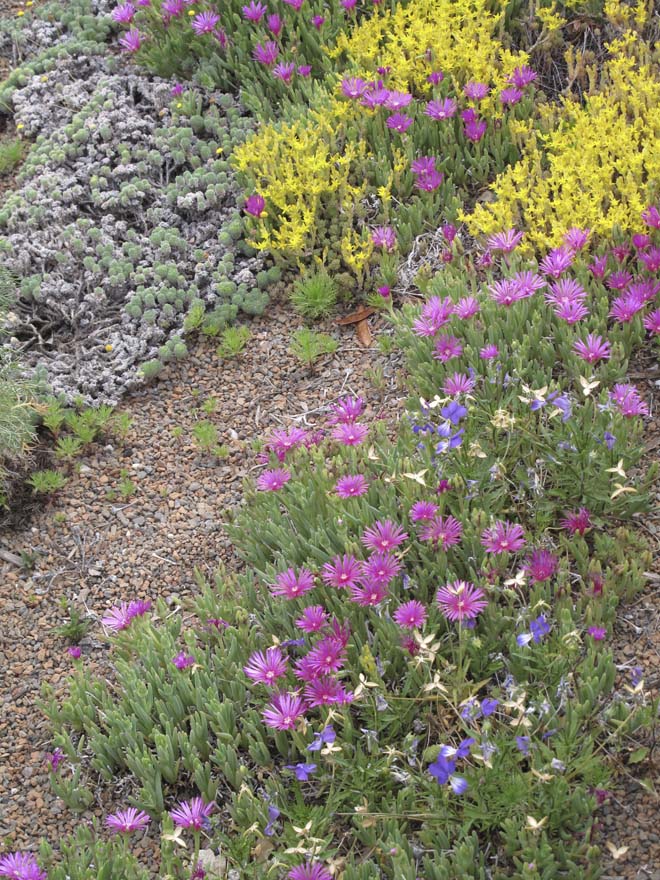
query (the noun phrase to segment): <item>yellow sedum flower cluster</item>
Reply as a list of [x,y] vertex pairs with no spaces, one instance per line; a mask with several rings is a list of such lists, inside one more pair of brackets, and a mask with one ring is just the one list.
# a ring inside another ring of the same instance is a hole
[[493,203],[479,205],[471,215],[464,217],[472,234],[488,234],[514,226],[525,229],[528,243],[538,248],[558,245],[566,229],[575,225],[592,229],[596,235],[609,236],[615,227],[629,232],[637,227],[640,213],[657,194],[660,183],[660,81],[657,70],[649,63],[639,63],[633,55],[634,37],[630,34],[610,47],[612,58],[604,67],[599,91],[586,98],[583,106],[565,99],[561,113],[555,115],[555,125],[547,132],[530,132],[520,162],[499,176],[491,187],[497,198]]

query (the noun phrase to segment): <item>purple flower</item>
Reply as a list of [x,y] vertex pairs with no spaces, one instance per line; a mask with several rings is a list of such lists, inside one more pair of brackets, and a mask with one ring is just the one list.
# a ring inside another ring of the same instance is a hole
[[572,535],[578,534],[583,536],[586,531],[592,527],[591,515],[587,508],[582,507],[577,511],[571,512],[567,512],[564,517],[560,522],[560,526],[566,530]]
[[206,11],[196,15],[192,20],[192,27],[197,35],[212,33],[215,29],[220,20],[220,16],[211,11]]
[[451,118],[457,113],[457,106],[456,101],[450,98],[440,100],[432,100],[428,102],[424,111],[425,115],[434,120],[439,121]]
[[391,253],[396,248],[396,234],[394,229],[390,226],[381,226],[373,229],[371,235],[371,239],[375,248],[382,248]]
[[246,198],[244,205],[244,210],[249,214],[255,217],[259,218],[263,216],[265,212],[265,198],[259,194],[252,194]]
[[553,250],[544,257],[539,267],[542,272],[555,278],[557,278],[567,270],[573,263],[575,256],[574,251],[566,247],[561,247]]
[[[278,37],[282,30],[283,26],[283,22],[278,14],[272,14],[268,16],[267,21],[268,30],[276,37]],[[266,43],[263,48],[274,45],[271,43]],[[271,61],[266,61],[267,64],[274,63]],[[261,60],[260,58],[255,60]]]
[[183,0],[165,0],[161,5],[161,10],[163,14],[163,20],[165,24],[168,24],[171,19],[179,17],[184,12],[184,4]]
[[448,783],[451,776],[457,767],[454,761],[449,760],[441,755],[438,755],[437,760],[428,766],[428,771],[436,780],[439,784],[443,785]]
[[648,314],[644,319],[643,324],[647,331],[656,335],[660,334],[660,309],[656,309]]
[[[274,41],[267,41],[263,44],[258,44],[253,51],[253,56],[254,60],[264,65],[269,66],[274,64],[279,54],[279,49],[277,45]],[[272,16],[269,19],[269,26]]]
[[317,632],[324,628],[328,617],[327,613],[321,605],[315,605],[304,608],[300,616],[295,622],[297,627],[306,633]]
[[509,230],[491,235],[487,240],[487,245],[490,251],[501,251],[508,254],[515,250],[522,240],[525,234],[514,229]]
[[64,752],[61,748],[57,747],[52,753],[46,754],[45,759],[48,764],[50,772],[56,772],[59,765],[65,758]]
[[493,526],[483,531],[481,538],[481,543],[488,553],[497,555],[507,552],[516,552],[521,549],[526,543],[522,526],[504,521],[497,521]]
[[389,129],[402,134],[406,132],[409,127],[413,124],[413,119],[401,113],[395,113],[388,117],[386,121],[386,125]]
[[463,347],[461,341],[453,335],[446,334],[437,338],[434,348],[433,358],[444,363],[456,357],[460,357],[463,352]]
[[299,65],[296,69],[296,73],[300,76],[305,77],[309,76],[311,73],[311,65]]
[[368,426],[356,422],[351,424],[339,424],[334,427],[331,433],[331,437],[343,445],[348,446],[356,446],[361,444],[367,437],[369,430]]
[[409,629],[422,628],[427,618],[427,614],[425,606],[420,602],[415,600],[411,600],[399,606],[393,615],[393,619],[400,627]]
[[326,869],[320,861],[308,861],[291,870],[286,876],[291,880],[332,880],[332,876]]
[[531,741],[529,736],[516,736],[515,739],[516,747],[523,755],[528,756],[530,752],[530,743]]
[[286,769],[292,770],[295,774],[297,780],[304,782],[308,781],[311,775],[315,773],[317,769],[317,765],[313,763],[298,763],[294,765],[285,765]]
[[406,108],[412,101],[412,94],[393,90],[387,90],[387,96],[384,102],[384,106],[388,109],[396,111]]
[[629,383],[617,383],[610,394],[610,398],[619,411],[624,417],[629,418],[636,416],[649,415],[649,410],[648,405],[643,401],[637,388],[633,385]]
[[430,523],[422,528],[420,535],[420,539],[424,541],[430,541],[436,546],[440,546],[445,553],[449,547],[460,543],[463,530],[462,523],[450,515],[446,517],[440,516],[434,516]]
[[553,309],[555,315],[559,318],[564,320],[569,324],[573,325],[589,315],[589,310],[582,302],[576,301],[572,302],[562,302]]
[[474,379],[465,374],[457,372],[446,378],[442,386],[444,393],[453,397],[464,393],[467,394],[473,390],[476,384]]
[[519,89],[515,87],[509,87],[501,90],[499,97],[500,102],[505,106],[509,107],[519,103],[523,96],[523,92]]
[[397,558],[386,552],[375,552],[366,561],[361,564],[361,575],[360,582],[369,586],[376,584],[388,584],[392,579],[398,575],[401,569],[401,565]]
[[304,0],[284,0],[285,3],[290,6],[296,11],[300,11],[303,4]]
[[499,350],[496,344],[490,344],[480,349],[479,354],[480,358],[484,360],[489,360],[497,358],[499,354]]
[[8,880],[47,880],[47,873],[40,869],[35,857],[29,853],[25,854],[16,852],[0,856],[0,877],[10,878]]
[[487,607],[488,602],[484,598],[484,591],[470,583],[462,580],[457,580],[439,589],[436,595],[436,600],[443,615],[452,622],[457,621],[472,620]]
[[656,206],[650,205],[641,214],[642,219],[647,226],[657,229],[660,229],[660,212]]
[[452,401],[446,406],[442,408],[440,412],[441,416],[449,421],[452,425],[456,425],[466,416],[468,412],[467,408],[455,401]]
[[596,641],[600,641],[606,639],[607,631],[604,627],[593,626],[588,628],[588,634]]
[[378,551],[387,552],[399,546],[408,538],[408,534],[397,524],[390,520],[376,521],[373,526],[366,529],[362,536],[362,542],[364,546],[372,550]]
[[205,803],[201,797],[196,797],[189,801],[179,802],[178,807],[169,812],[171,817],[177,827],[199,830],[209,825],[209,817],[213,810],[215,805],[214,803]]
[[546,620],[544,615],[541,615],[530,623],[530,627],[532,638],[535,643],[539,643],[543,638],[546,635],[550,632],[550,627]]
[[132,3],[126,2],[119,5],[112,11],[111,16],[114,21],[123,24],[129,24],[135,16],[136,10]]
[[477,101],[481,100],[487,96],[490,90],[487,84],[475,81],[470,81],[465,85],[463,90],[465,95],[468,99]]
[[585,340],[577,340],[573,346],[574,351],[584,360],[592,365],[600,360],[609,359],[611,355],[611,345],[599,335],[593,334],[588,334]]
[[472,120],[465,123],[464,128],[464,135],[473,143],[477,143],[482,139],[486,132],[487,128],[487,123],[483,120]]
[[343,556],[335,556],[331,563],[325,563],[321,572],[322,579],[325,583],[336,588],[347,588],[355,585],[360,575],[360,564],[354,556],[346,554]]
[[325,705],[336,704],[344,705],[353,701],[355,695],[351,692],[347,692],[340,682],[331,676],[320,676],[307,683],[304,690],[304,694],[305,700],[309,708],[314,708]]
[[67,650],[68,654],[74,659],[80,659],[82,651],[79,646],[70,646]]
[[328,725],[320,732],[315,733],[313,742],[307,747],[307,751],[320,751],[325,744],[331,744],[335,742],[336,738],[336,734],[332,726]]
[[320,30],[325,21],[324,17],[320,15],[315,15],[311,20],[311,22],[316,29]]
[[646,303],[643,292],[639,287],[635,287],[628,290],[621,296],[614,299],[610,308],[609,316],[622,323],[630,323],[636,314],[644,308]]
[[278,678],[286,675],[287,669],[287,661],[279,647],[272,647],[267,649],[265,653],[261,651],[254,652],[250,657],[247,665],[242,668],[248,678],[255,682],[265,684],[269,686],[273,685]]
[[260,21],[267,11],[267,7],[258,0],[251,0],[250,4],[242,7],[243,16],[247,20],[255,23]]
[[370,582],[363,577],[358,585],[350,587],[351,600],[362,607],[372,607],[380,604],[388,597],[388,584],[386,580],[375,582]]
[[362,496],[368,491],[368,484],[366,478],[362,475],[348,475],[340,478],[335,485],[336,494],[343,499]]
[[546,550],[541,549],[539,550],[534,550],[525,562],[525,569],[528,573],[533,583],[541,583],[553,577],[556,572],[558,565],[558,560],[552,553]]
[[595,258],[593,262],[588,267],[593,276],[600,279],[604,278],[607,268],[607,255],[602,255],[602,256]]
[[427,82],[433,85],[437,85],[441,83],[444,79],[444,74],[440,71],[435,71],[430,73],[427,77]]
[[295,71],[295,62],[286,63],[282,62],[273,67],[273,76],[286,84],[290,84],[292,78]]
[[183,650],[172,659],[172,663],[176,666],[177,669],[182,670],[187,668],[195,664],[195,658],[191,655],[187,655]]
[[410,510],[410,517],[412,522],[416,522],[432,520],[435,516],[438,510],[438,506],[432,502],[424,501],[418,501],[413,504]]
[[332,413],[328,420],[329,425],[346,424],[352,424],[360,417],[364,409],[364,402],[362,398],[354,398],[350,396],[341,399],[332,406]]
[[563,237],[564,243],[570,248],[575,251],[582,250],[587,244],[591,230],[587,228],[583,229],[577,227],[573,227],[566,232]]
[[146,812],[137,810],[134,808],[131,807],[117,812],[106,817],[106,825],[111,829],[113,833],[126,833],[145,828],[151,822],[150,817]]
[[484,698],[480,705],[480,709],[481,713],[484,717],[488,717],[493,714],[496,710],[499,704],[499,700],[492,698]]
[[520,89],[521,89],[535,81],[537,78],[537,73],[531,68],[526,65],[519,66],[521,67],[516,67],[507,80],[510,84]]
[[123,602],[118,606],[115,606],[108,610],[101,620],[102,625],[111,630],[117,632],[126,629],[130,624],[134,618],[144,615],[152,607],[150,602],[133,601],[129,603]]
[[341,87],[342,94],[346,97],[352,99],[356,99],[362,97],[368,89],[368,83],[364,80],[358,77],[347,77],[342,80]]
[[175,83],[171,90],[171,95],[174,97],[178,97],[183,93],[184,89],[182,83]]
[[274,804],[269,804],[267,809],[268,815],[268,821],[264,830],[264,835],[269,837],[274,835],[275,831],[274,826],[281,814],[279,809]]
[[270,728],[281,731],[294,729],[298,720],[305,712],[305,705],[303,699],[295,693],[281,693],[276,695],[263,711],[262,716],[265,724]]
[[264,471],[258,478],[256,482],[257,489],[260,491],[279,491],[291,478],[291,473],[287,469],[279,468]]
[[305,594],[314,588],[314,576],[307,568],[301,568],[297,574],[293,568],[289,568],[277,575],[275,584],[269,586],[273,596],[283,597],[290,600],[295,599]]
[[143,37],[137,28],[131,28],[126,34],[119,39],[119,43],[123,50],[133,53],[138,51],[142,45]]

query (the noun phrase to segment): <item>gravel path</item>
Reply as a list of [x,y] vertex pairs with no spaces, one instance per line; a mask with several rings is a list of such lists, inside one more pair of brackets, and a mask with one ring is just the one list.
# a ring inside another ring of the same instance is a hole
[[[134,420],[126,442],[96,447],[53,501],[37,513],[25,528],[0,535],[1,551],[34,554],[34,567],[29,572],[7,562],[0,571],[0,604],[4,622],[0,639],[0,798],[0,836],[11,848],[34,847],[42,834],[55,842],[79,821],[51,794],[43,755],[50,747],[49,728],[37,705],[42,682],[49,682],[59,694],[72,665],[64,643],[53,630],[67,620],[64,600],[97,618],[112,603],[131,598],[163,598],[174,603],[194,589],[193,568],[211,576],[221,562],[233,569],[238,565],[222,525],[223,511],[240,503],[243,479],[254,465],[253,442],[278,426],[321,424],[331,402],[346,393],[359,393],[367,399],[371,416],[397,410],[396,358],[386,358],[374,347],[367,350],[357,347],[353,328],[322,327],[342,340],[338,354],[321,362],[315,375],[299,365],[286,351],[297,320],[286,306],[278,304],[251,325],[253,337],[239,360],[220,362],[212,344],[200,343],[186,361],[170,368],[160,381],[127,399],[121,409]],[[219,440],[229,448],[229,457],[217,461],[199,452],[192,442],[191,427],[198,419],[210,419],[218,428]],[[103,673],[108,653],[97,622],[82,643],[84,663]],[[123,470],[128,472],[138,491],[125,501],[108,499],[105,493],[116,489]],[[99,792],[99,802],[82,820],[107,810],[107,793]],[[200,406],[212,397],[217,404],[210,416]],[[382,319],[372,318],[372,330]]]

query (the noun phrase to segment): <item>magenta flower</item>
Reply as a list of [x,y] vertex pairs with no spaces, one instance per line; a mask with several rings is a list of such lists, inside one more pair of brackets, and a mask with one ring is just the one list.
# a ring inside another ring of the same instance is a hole
[[452,622],[475,619],[486,607],[488,603],[484,598],[485,594],[483,590],[466,581],[457,580],[439,589],[436,596],[437,603],[443,615]]
[[296,73],[300,76],[305,77],[309,76],[311,73],[311,65],[299,65],[296,69]]
[[554,307],[553,312],[559,318],[564,320],[569,324],[573,325],[589,315],[589,310],[582,302],[576,301],[571,302],[563,302]]
[[347,554],[343,556],[335,556],[331,563],[325,563],[322,569],[321,576],[323,581],[328,585],[337,588],[344,588],[354,586],[359,578],[361,571],[361,566],[357,559],[351,555]]
[[[278,14],[270,14],[267,19],[267,23],[268,29],[275,37],[279,36],[283,28],[283,22]],[[268,43],[263,47],[272,45]],[[271,62],[262,62],[265,63],[273,63]]]
[[206,11],[196,15],[192,20],[192,27],[197,35],[212,33],[215,29],[220,20],[220,16],[211,11]]
[[182,828],[191,828],[194,830],[200,830],[208,825],[208,820],[215,806],[215,803],[205,803],[201,797],[196,797],[191,800],[180,802],[176,808],[170,811],[170,815],[175,824]]
[[134,808],[130,807],[106,817],[106,825],[111,829],[113,833],[127,833],[145,828],[151,821],[150,817],[146,812],[137,810]]
[[558,567],[558,560],[552,553],[546,550],[541,549],[532,551],[525,563],[525,569],[528,573],[530,578],[533,583],[538,583],[546,581],[555,575]]
[[609,316],[621,323],[628,323],[633,320],[634,316],[645,307],[646,303],[642,290],[637,287],[634,289],[630,289],[621,296],[614,299],[610,309]]
[[413,119],[401,113],[394,113],[386,119],[386,125],[389,129],[402,134],[406,132],[413,123]]
[[518,88],[512,86],[502,90],[499,95],[499,99],[502,104],[507,107],[511,107],[520,102],[523,96],[523,92]]
[[265,198],[259,194],[252,194],[246,198],[244,205],[244,210],[249,214],[257,218],[259,218],[263,216],[265,212]]
[[574,351],[585,361],[592,364],[604,359],[609,359],[611,355],[611,346],[609,341],[603,339],[600,335],[592,334],[588,334],[585,340],[577,340],[573,346]]
[[273,67],[273,76],[286,84],[290,84],[292,78],[295,71],[295,63],[291,62],[287,63],[282,62]]
[[647,226],[657,229],[660,229],[660,212],[656,206],[650,205],[641,214],[642,219]]
[[195,658],[191,655],[187,655],[184,651],[180,651],[172,660],[173,665],[174,664],[177,669],[182,670],[190,667],[195,664]]
[[433,295],[426,303],[422,309],[421,315],[413,323],[413,331],[416,335],[424,337],[435,336],[441,328],[448,323],[454,311],[454,304],[449,297],[441,298]]
[[306,684],[304,691],[305,700],[309,708],[313,708],[324,705],[333,704],[346,704],[352,702],[354,697],[353,693],[347,692],[340,682],[330,676],[321,676]]
[[134,618],[144,615],[152,607],[150,602],[133,601],[129,603],[123,602],[118,606],[115,606],[108,610],[101,620],[102,625],[111,630],[117,632],[126,629],[130,624]]
[[470,120],[464,124],[464,133],[468,140],[474,143],[478,143],[484,136],[487,130],[487,123],[483,120]]
[[463,347],[461,342],[457,337],[446,334],[437,338],[434,348],[433,358],[443,363],[460,356],[463,352]]
[[468,99],[477,101],[481,100],[487,96],[490,90],[487,84],[475,81],[469,81],[464,87],[463,92]]
[[182,15],[184,10],[184,5],[183,0],[165,0],[161,5],[161,10],[163,14],[163,23],[168,24],[171,19],[176,18]]
[[520,89],[521,89],[535,81],[537,78],[537,73],[531,68],[526,65],[519,66],[521,67],[516,67],[507,80],[510,84]]
[[356,446],[361,444],[367,437],[369,430],[368,426],[356,423],[348,424],[341,423],[335,426],[331,433],[331,437],[335,440],[346,446]]
[[410,517],[412,522],[422,522],[432,520],[435,516],[438,510],[438,506],[432,502],[426,501],[418,501],[413,504],[410,510]]
[[588,629],[588,634],[596,641],[600,641],[606,639],[607,631],[604,627],[593,626]]
[[311,22],[316,29],[320,30],[325,21],[324,17],[320,15],[315,15],[311,20]]
[[273,596],[280,596],[290,600],[295,599],[305,594],[314,588],[314,576],[307,568],[301,568],[297,574],[293,568],[289,568],[277,575],[275,584],[269,586]]
[[577,227],[573,227],[566,232],[563,237],[564,244],[571,249],[575,251],[582,250],[587,244],[591,230],[587,228],[583,229]]
[[352,424],[360,417],[364,409],[364,402],[362,398],[354,398],[350,396],[341,399],[332,406],[332,413],[328,420],[329,425],[344,424]]
[[525,292],[512,278],[506,278],[499,281],[493,282],[488,288],[492,300],[498,304],[507,308],[526,297]]
[[412,94],[406,92],[402,92],[394,90],[387,90],[387,96],[384,102],[384,106],[388,109],[395,111],[407,108],[412,101]]
[[257,489],[260,491],[279,491],[291,478],[291,473],[286,469],[280,468],[267,470],[260,474],[256,482]]
[[427,612],[425,606],[420,602],[415,600],[411,600],[399,606],[393,615],[393,619],[400,627],[408,629],[420,629],[423,627],[427,617]]
[[578,511],[572,512],[566,512],[565,517],[560,522],[560,526],[568,531],[572,535],[576,534],[583,535],[586,531],[592,527],[591,515],[587,508],[582,507]]
[[295,867],[287,874],[288,880],[332,880],[332,876],[325,868],[321,862],[315,861],[308,861],[303,864]]
[[362,97],[368,89],[368,83],[364,80],[358,77],[347,77],[342,80],[341,87],[342,94],[346,97],[352,99],[356,99]]
[[479,301],[473,295],[469,295],[460,298],[456,303],[454,313],[459,319],[464,320],[468,319],[479,313],[480,309]]
[[128,32],[119,39],[119,43],[123,50],[133,53],[138,51],[142,45],[143,37],[137,28],[131,28]]
[[646,330],[649,332],[657,335],[660,334],[660,309],[656,309],[648,314],[645,318],[643,323]]
[[184,89],[182,83],[175,83],[171,90],[171,94],[173,97],[177,97],[183,94]]
[[339,671],[346,661],[346,646],[342,639],[330,635],[320,640],[308,654],[306,658],[310,668],[317,676],[326,675]]
[[374,247],[382,248],[391,253],[396,248],[396,234],[394,229],[390,226],[383,226],[372,229],[371,238]]
[[401,564],[397,558],[385,552],[375,552],[366,561],[361,564],[361,569],[360,582],[366,582],[369,584],[388,584],[401,572]]
[[465,374],[456,372],[445,380],[442,386],[444,393],[453,397],[465,393],[469,393],[475,388],[475,380]]
[[619,291],[623,290],[629,285],[632,280],[632,274],[624,270],[620,270],[618,271],[612,272],[606,282],[609,289]]
[[602,256],[595,258],[588,268],[592,275],[597,278],[602,279],[604,278],[607,268],[607,256],[603,254]]
[[496,344],[490,344],[480,349],[479,355],[482,360],[489,360],[497,358],[499,354],[499,350]]
[[638,416],[649,415],[649,409],[647,404],[643,401],[637,388],[633,385],[629,383],[616,383],[610,394],[610,399],[622,415],[627,418]]
[[324,628],[328,616],[322,605],[315,605],[304,608],[300,616],[295,622],[297,627],[306,633],[317,632]]
[[513,274],[510,280],[516,285],[522,297],[526,298],[533,295],[537,291],[546,286],[547,282],[539,275],[531,271],[520,271]]
[[64,752],[61,748],[57,747],[52,753],[46,754],[45,759],[48,764],[49,768],[52,772],[56,772],[59,765],[65,758]]
[[114,21],[123,24],[130,24],[135,15],[136,10],[132,3],[126,2],[119,5],[112,11],[111,16]]
[[296,694],[288,692],[275,695],[271,701],[263,711],[262,716],[265,724],[270,728],[281,731],[294,729],[299,718],[304,715],[305,709],[305,704],[302,698]]
[[487,247],[492,251],[500,251],[507,254],[515,250],[522,241],[524,234],[514,229],[510,229],[503,232],[497,233],[488,237],[487,242]]
[[463,531],[462,523],[451,515],[446,517],[440,516],[435,516],[428,525],[424,526],[420,532],[420,540],[432,542],[436,547],[439,546],[445,553],[449,547],[460,543]]
[[260,21],[267,11],[267,7],[258,0],[251,0],[250,4],[242,7],[243,16],[247,20],[255,23]]
[[79,646],[71,646],[67,648],[67,653],[74,659],[78,659],[81,657],[82,651]]
[[362,496],[368,491],[368,483],[363,475],[348,475],[340,478],[335,485],[336,494],[343,499]]
[[651,237],[644,233],[637,233],[632,236],[631,241],[633,246],[638,250],[643,250],[650,246],[651,242]]
[[290,6],[296,11],[300,11],[303,4],[304,0],[284,0],[285,3]]
[[444,75],[442,71],[432,71],[427,77],[427,82],[433,85],[437,85],[441,83],[444,79]]
[[487,553],[500,554],[507,552],[517,552],[525,545],[524,530],[519,524],[510,523],[505,521],[497,521],[492,527],[488,528],[482,533],[481,542]]
[[[253,51],[253,56],[254,60],[267,66],[274,64],[279,54],[279,49],[277,45],[274,41],[267,41],[263,44],[258,44]],[[270,19],[272,16],[268,18],[270,26]]]
[[551,284],[549,291],[546,291],[544,295],[546,302],[551,305],[557,307],[564,305],[569,305],[576,302],[584,303],[588,295],[585,289],[575,280],[571,278],[564,278]]
[[362,97],[361,102],[362,106],[372,110],[384,105],[388,98],[390,93],[388,89],[382,88],[374,88],[371,83],[369,88]]
[[351,600],[362,607],[367,607],[376,606],[383,602],[388,596],[389,592],[387,582],[375,582],[371,583],[366,581],[358,585],[350,586]]
[[553,250],[543,258],[539,267],[542,272],[555,278],[557,278],[572,266],[575,256],[574,251],[566,247],[561,247]]
[[303,429],[295,426],[287,430],[283,429],[274,430],[270,435],[268,439],[268,448],[274,451],[280,461],[283,461],[288,452],[305,445],[309,442],[309,432]]
[[366,529],[362,536],[362,541],[363,545],[372,550],[387,552],[399,546],[408,538],[408,534],[397,524],[390,520],[376,521],[373,526]]
[[273,685],[277,679],[285,675],[287,671],[287,660],[279,647],[272,647],[267,649],[265,653],[261,651],[254,652],[250,657],[246,666],[242,668],[248,678],[255,682],[265,684],[269,686]]
[[47,880],[47,873],[40,869],[35,857],[29,853],[25,854],[16,852],[0,856],[0,877],[5,877],[11,880]]
[[440,121],[452,118],[457,113],[457,106],[456,101],[450,98],[446,98],[441,100],[432,100],[428,102],[424,111],[425,115],[434,120]]

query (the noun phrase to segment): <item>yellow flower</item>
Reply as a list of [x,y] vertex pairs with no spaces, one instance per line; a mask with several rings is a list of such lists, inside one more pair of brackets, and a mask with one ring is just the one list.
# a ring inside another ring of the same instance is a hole
[[113,345],[109,343],[105,345],[105,351],[107,352],[111,352],[113,349]]
[[24,10],[18,10],[16,13],[17,16],[20,17],[24,15],[25,14]]

